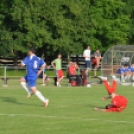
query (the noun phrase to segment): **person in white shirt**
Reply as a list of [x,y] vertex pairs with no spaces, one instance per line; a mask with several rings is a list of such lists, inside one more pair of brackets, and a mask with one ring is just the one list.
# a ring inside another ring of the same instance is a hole
[[85,59],[86,67],[86,71],[85,72],[87,77],[89,75],[90,65],[91,62],[90,61],[91,53],[90,46],[87,46],[87,49],[85,51],[84,49],[83,56]]

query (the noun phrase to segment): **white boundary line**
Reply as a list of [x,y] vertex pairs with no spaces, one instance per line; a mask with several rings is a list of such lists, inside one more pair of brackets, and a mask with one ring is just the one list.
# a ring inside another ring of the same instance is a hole
[[73,119],[73,120],[77,119],[75,120],[88,121],[99,121],[103,122],[101,121],[105,122],[118,123],[119,123],[134,124],[134,122],[132,121],[127,121],[123,120],[125,121],[118,120],[114,121],[116,120],[109,120],[97,119],[93,118],[85,119],[81,118],[77,118],[62,116],[52,116],[38,115],[24,114],[4,114],[0,113],[0,116],[10,116],[11,117],[18,116],[33,117],[47,118],[60,119],[64,119],[68,120]]

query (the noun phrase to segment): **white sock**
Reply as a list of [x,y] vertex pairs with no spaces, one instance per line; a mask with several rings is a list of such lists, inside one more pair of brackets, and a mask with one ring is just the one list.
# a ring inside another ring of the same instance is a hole
[[59,85],[59,82],[56,82],[57,86]]
[[40,91],[37,90],[35,93],[35,94],[42,102],[46,102],[47,99],[42,95]]
[[121,76],[121,80],[124,80],[124,76],[122,74]]
[[129,80],[130,77],[129,76],[125,76],[125,80]]
[[24,89],[25,89],[28,94],[31,94],[32,93],[29,87],[26,82],[20,82],[20,83]]

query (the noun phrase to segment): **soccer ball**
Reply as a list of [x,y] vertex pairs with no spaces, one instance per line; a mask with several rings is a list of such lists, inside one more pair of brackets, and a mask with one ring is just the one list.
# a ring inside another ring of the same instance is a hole
[[87,87],[91,87],[91,85],[89,84],[87,84]]

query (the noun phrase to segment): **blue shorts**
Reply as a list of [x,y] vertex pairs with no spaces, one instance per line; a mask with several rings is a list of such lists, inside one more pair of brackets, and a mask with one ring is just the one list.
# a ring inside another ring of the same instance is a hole
[[84,62],[86,62],[86,68],[90,68],[90,61],[88,60]]
[[36,83],[37,77],[32,77],[24,76],[24,78],[30,87],[35,87],[36,85]]

